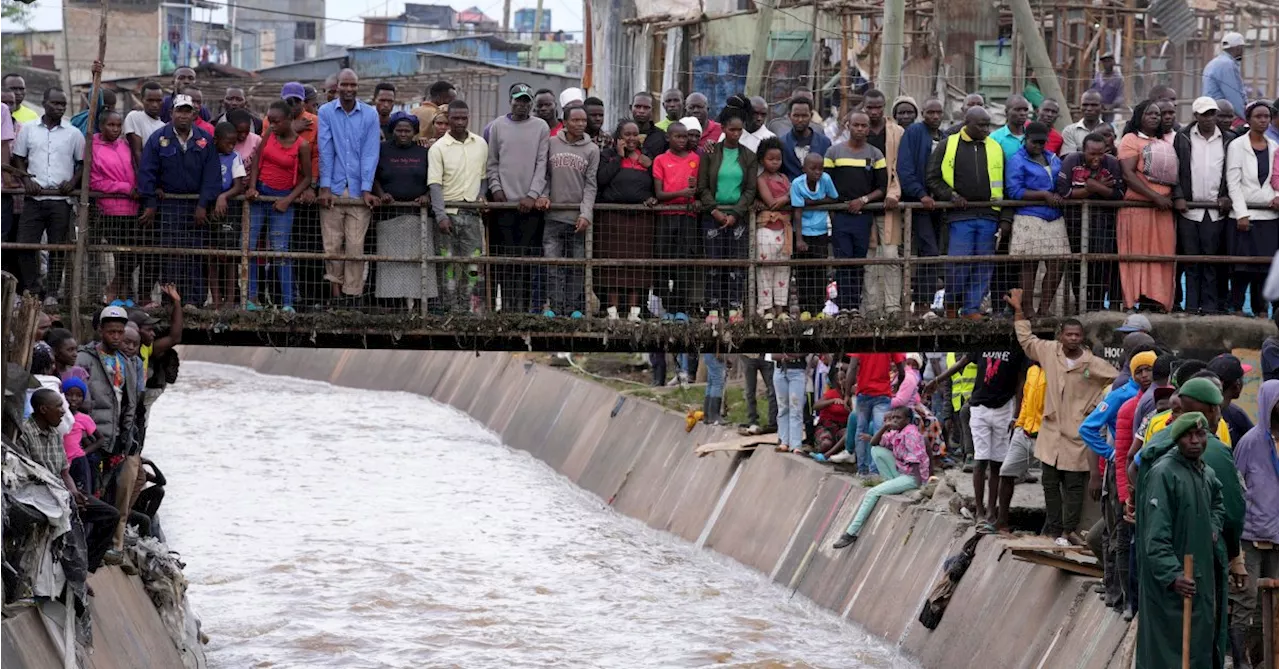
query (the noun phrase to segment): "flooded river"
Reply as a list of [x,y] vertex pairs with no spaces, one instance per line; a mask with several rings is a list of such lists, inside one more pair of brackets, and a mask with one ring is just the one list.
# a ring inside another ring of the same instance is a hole
[[184,555],[192,603],[212,641],[207,648],[211,668],[514,667],[912,667],[888,645],[739,564],[620,515],[531,456],[508,448],[482,426],[451,408],[411,394],[358,391],[216,365],[184,362],[179,382],[153,408],[147,452],[169,479],[161,518],[172,548]]

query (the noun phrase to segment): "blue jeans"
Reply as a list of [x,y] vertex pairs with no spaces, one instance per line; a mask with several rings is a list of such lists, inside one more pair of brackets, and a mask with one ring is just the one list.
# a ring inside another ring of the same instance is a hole
[[785,368],[780,363],[774,368],[773,379],[774,391],[778,400],[777,425],[780,445],[798,449],[803,443],[804,435],[806,392],[806,371],[804,367],[794,368]]
[[[274,202],[257,202],[252,205],[250,223],[249,246],[250,250],[256,250],[265,223],[268,223],[268,244],[271,251],[288,251],[292,230],[294,211],[292,207],[282,213],[274,209]],[[289,259],[272,259],[271,264],[278,268],[281,295],[284,306],[293,306],[293,261]],[[249,301],[258,301],[258,273],[256,266],[249,272],[248,295]],[[290,191],[274,189],[259,182],[258,189],[263,196],[287,196]]]
[[[981,303],[989,288],[994,266],[990,263],[957,263],[947,265],[948,274],[947,291],[952,303],[960,300],[961,306],[961,316],[980,312]],[[996,246],[995,237],[998,226],[997,221],[984,219],[951,220],[948,256],[985,256],[994,255]]]
[[706,397],[722,398],[724,394],[726,373],[724,361],[719,359],[713,354],[702,354],[702,364],[706,365],[707,369],[707,378]]
[[[871,230],[874,216],[870,214],[853,214],[842,212],[835,212],[832,218],[832,229],[831,242],[834,258],[866,258],[868,254]],[[856,308],[860,305],[863,289],[864,267],[844,267],[835,269],[835,277],[837,285],[837,305],[842,309]]]
[[870,438],[881,426],[892,402],[890,396],[872,396],[860,394],[855,397],[855,410],[851,412],[846,431],[846,451],[850,450],[849,445],[852,438],[859,474],[869,474],[877,471],[870,459]]

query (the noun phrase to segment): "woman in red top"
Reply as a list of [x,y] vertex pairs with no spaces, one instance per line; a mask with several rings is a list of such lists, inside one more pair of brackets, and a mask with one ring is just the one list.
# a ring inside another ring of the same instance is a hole
[[831,379],[831,383],[824,392],[821,399],[813,404],[813,409],[819,414],[815,432],[816,449],[812,457],[820,462],[825,462],[828,457],[844,449],[844,436],[850,413],[842,393],[844,366],[839,364]]
[[[244,199],[252,201],[260,195],[279,197],[274,203],[256,202],[251,210],[249,245],[251,250],[256,249],[264,224],[269,218],[268,239],[272,251],[288,251],[292,232],[293,214],[291,205],[312,182],[311,146],[294,129],[288,104],[278,100],[270,106],[267,119],[272,131],[261,143],[253,163],[249,181],[251,185]],[[289,258],[272,261],[279,268],[282,310],[293,311],[293,263]],[[248,290],[248,309],[257,311],[257,271],[250,271]]]
[[[763,171],[757,179],[757,199],[755,207],[759,213],[757,219],[757,254],[759,260],[784,260],[790,258],[792,237],[791,230],[790,181],[781,173],[783,145],[777,137],[769,137],[759,143],[758,154]],[[768,266],[757,269],[757,313],[768,319],[787,317],[790,272],[787,266]]]

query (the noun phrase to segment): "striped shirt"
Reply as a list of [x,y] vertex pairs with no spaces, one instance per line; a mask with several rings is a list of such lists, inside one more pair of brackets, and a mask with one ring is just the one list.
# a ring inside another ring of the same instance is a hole
[[19,443],[24,449],[28,457],[48,469],[55,477],[60,476],[63,471],[67,469],[67,462],[62,438],[59,434],[56,427],[46,428],[40,426],[34,416],[25,420],[20,426]]
[[830,175],[838,193],[840,201],[851,201],[864,196],[878,189],[882,191],[887,188],[888,179],[887,164],[882,151],[868,144],[856,150],[845,143],[840,143],[828,148],[824,158],[825,173]]

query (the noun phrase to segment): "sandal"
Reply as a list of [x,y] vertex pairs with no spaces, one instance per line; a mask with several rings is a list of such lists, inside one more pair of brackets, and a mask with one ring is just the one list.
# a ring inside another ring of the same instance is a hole
[[787,453],[791,451],[791,447],[781,443],[775,446],[775,453]]
[[998,531],[997,530],[994,524],[989,522],[979,522],[976,527],[976,533],[985,535],[994,534]]

